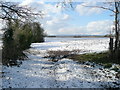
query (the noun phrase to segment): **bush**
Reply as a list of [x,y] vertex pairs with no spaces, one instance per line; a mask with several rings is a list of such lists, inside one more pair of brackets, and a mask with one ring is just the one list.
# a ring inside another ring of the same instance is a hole
[[31,23],[33,24],[31,25],[33,29],[34,27],[34,30],[32,30],[33,36],[33,40],[32,41],[33,43],[40,42],[44,42],[44,32],[43,28],[41,28],[40,24],[36,22],[33,22],[35,23]]
[[24,30],[20,30],[15,32],[18,32],[18,34],[16,34],[16,38],[13,39],[17,42],[16,43],[21,50],[24,50],[29,48],[31,44],[32,40],[32,36],[33,38],[32,33],[29,32]]
[[110,63],[108,63],[104,65],[104,68],[108,68],[112,67],[112,64]]
[[23,54],[23,50],[28,49],[30,46],[32,42],[43,42],[44,40],[43,33],[44,35],[43,31],[45,31],[41,28],[39,23],[22,23],[18,21],[14,22],[13,21],[9,21],[7,25],[7,28],[4,30],[6,30],[3,37],[3,47],[2,58],[2,62],[5,66],[6,65],[10,64],[11,61],[15,63],[17,63],[16,60],[19,59],[24,59],[24,57],[26,57],[24,53]]

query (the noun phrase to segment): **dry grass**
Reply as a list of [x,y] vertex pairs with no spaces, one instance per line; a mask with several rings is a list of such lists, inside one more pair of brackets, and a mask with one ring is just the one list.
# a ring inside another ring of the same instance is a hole
[[50,51],[46,52],[49,54],[43,58],[49,58],[53,60],[54,62],[54,60],[58,60],[64,58],[66,58],[73,55],[77,54],[82,50],[80,50],[76,49],[78,50],[67,51],[69,50],[63,51],[60,50],[56,51]]

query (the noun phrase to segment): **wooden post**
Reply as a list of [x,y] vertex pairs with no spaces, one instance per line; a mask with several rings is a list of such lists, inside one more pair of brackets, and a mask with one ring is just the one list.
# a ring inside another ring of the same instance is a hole
[[110,37],[109,49],[110,51],[110,57],[114,58],[113,57],[113,37]]

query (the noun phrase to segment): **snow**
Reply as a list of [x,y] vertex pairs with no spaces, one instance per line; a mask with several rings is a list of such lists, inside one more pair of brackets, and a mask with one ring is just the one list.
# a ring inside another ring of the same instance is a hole
[[[74,39],[67,38],[62,39],[58,38],[59,39],[55,38],[54,37],[52,42],[52,38],[46,38],[46,42],[42,43],[34,43],[32,44],[30,49],[25,51],[25,52],[29,58],[26,60],[22,61],[22,65],[19,67],[16,66],[10,67],[3,66],[3,72],[5,72],[3,75],[2,80],[2,84],[3,88],[93,88],[120,87],[120,80],[114,76],[118,73],[114,71],[109,69],[104,69],[103,66],[98,65],[94,63],[93,63],[87,62],[83,64],[66,58],[62,59],[57,62],[53,62],[48,59],[42,57],[44,56],[48,53],[45,53],[50,50],[75,50],[79,49],[81,50],[80,54],[81,53],[98,52],[108,50],[108,38],[102,38],[92,39],[94,38],[88,39],[87,38],[79,39],[80,38]],[[94,64],[94,68],[92,65]]]
[[102,38],[90,39],[80,39],[82,38],[78,39],[79,38],[72,40],[72,41],[68,39],[68,42],[65,38],[65,41],[64,39],[60,41],[55,41],[51,42],[47,41],[46,43],[34,43],[30,46],[36,49],[41,49],[42,47],[42,50],[47,50],[45,49],[50,50],[56,51],[59,50],[64,50],[62,51],[66,50],[70,50],[68,51],[73,50],[81,50],[85,52],[99,52],[103,51],[108,50],[109,40],[108,38],[104,38],[100,39]]
[[0,39],[0,49],[2,49],[2,41]]

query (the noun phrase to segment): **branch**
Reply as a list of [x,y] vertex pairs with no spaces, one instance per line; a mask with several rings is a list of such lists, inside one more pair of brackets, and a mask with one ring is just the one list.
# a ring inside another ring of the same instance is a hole
[[0,10],[1,15],[0,13],[0,18],[5,20],[12,19],[13,19],[13,20],[17,18],[18,19],[19,18],[20,19],[31,20],[30,16],[31,17],[38,16],[42,17],[44,14],[41,13],[43,12],[37,13],[39,12],[33,12],[32,9],[31,9],[27,7],[20,7],[18,4],[9,2],[0,2],[0,6],[1,12]]
[[106,7],[100,6],[90,6],[82,5],[82,6],[95,8],[99,8],[111,11],[114,13],[115,13],[117,12],[112,9]]

